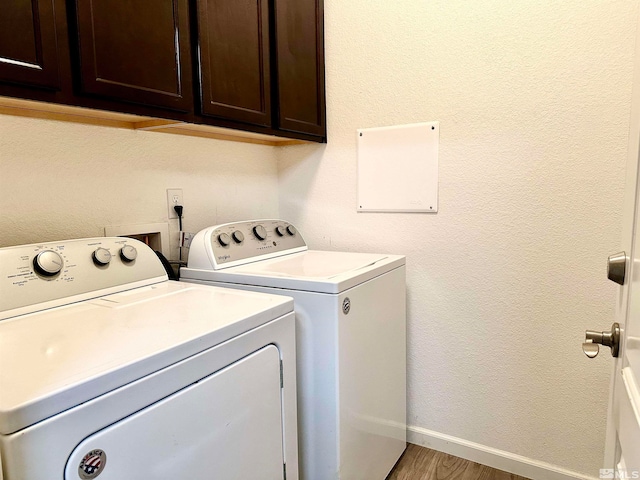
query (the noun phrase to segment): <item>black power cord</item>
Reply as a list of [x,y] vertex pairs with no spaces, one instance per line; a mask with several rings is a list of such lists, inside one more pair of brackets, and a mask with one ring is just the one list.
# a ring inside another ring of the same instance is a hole
[[[174,209],[178,217],[179,223],[179,232],[182,232],[182,222],[183,206],[179,205],[174,205]],[[182,261],[182,245],[180,245],[179,248],[179,260]]]
[[179,268],[177,274],[172,267],[171,262],[168,261],[160,251],[155,251],[156,254],[160,260],[167,273],[169,280],[173,280],[175,281],[179,280]]

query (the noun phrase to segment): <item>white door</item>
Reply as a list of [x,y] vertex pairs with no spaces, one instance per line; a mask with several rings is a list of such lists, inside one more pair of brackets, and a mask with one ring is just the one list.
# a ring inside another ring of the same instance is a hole
[[[626,270],[618,298],[616,321],[620,327],[620,342],[619,353],[616,359],[611,384],[605,457],[605,467],[600,473],[600,478],[631,479],[640,479],[640,194],[638,174],[640,173],[638,166],[640,155],[640,35],[637,35],[632,110],[628,155],[627,178],[625,193],[623,236],[622,246],[627,253],[625,264]],[[610,268],[610,278],[616,273],[614,268]]]
[[[631,253],[625,260],[626,271],[617,320],[610,332],[606,332],[604,339],[595,338],[594,342],[612,343],[612,353],[617,354],[611,386],[611,392],[609,410],[607,447],[605,457],[605,469],[600,471],[600,478],[625,479],[640,479],[640,262],[640,216],[639,199],[636,195]],[[619,333],[619,347],[615,344]],[[610,258],[610,272],[613,270]],[[587,331],[587,338],[591,337]],[[605,338],[610,335],[610,339]]]
[[640,263],[640,234],[639,230],[640,222],[638,217],[640,209],[636,208],[636,216],[629,282],[628,311],[625,324],[621,327],[622,334],[620,355],[616,363],[612,385],[612,397],[610,409],[611,422],[615,431],[609,447],[614,453],[614,467],[618,475],[611,478],[640,478]]

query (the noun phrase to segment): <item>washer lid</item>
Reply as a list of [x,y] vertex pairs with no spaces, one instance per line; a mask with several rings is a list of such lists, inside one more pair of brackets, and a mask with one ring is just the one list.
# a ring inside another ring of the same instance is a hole
[[303,252],[260,261],[216,271],[210,270],[186,268],[180,270],[182,278],[224,282],[239,284],[273,287],[324,293],[338,293],[405,264],[405,256],[377,254],[307,250]]
[[158,284],[18,317],[0,322],[0,433],[9,434],[147,375],[293,311],[293,303],[290,298],[242,291],[166,281]]

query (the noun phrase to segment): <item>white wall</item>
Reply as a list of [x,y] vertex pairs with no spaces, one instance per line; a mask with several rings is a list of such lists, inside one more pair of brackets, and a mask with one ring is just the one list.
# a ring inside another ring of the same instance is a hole
[[[595,476],[601,465],[610,361],[605,354],[589,362],[579,350],[585,328],[606,328],[613,319],[616,286],[605,279],[605,258],[619,246],[623,181],[638,0],[499,1],[325,0],[329,145],[275,148],[0,116],[0,246],[100,234],[105,225],[166,221],[165,188],[184,188],[186,230],[194,231],[217,222],[278,215],[298,225],[313,248],[394,252],[407,254],[409,318],[409,422],[416,432],[437,432]],[[438,214],[355,214],[355,128],[440,120],[440,210]]]
[[[166,188],[182,188],[184,195],[184,230],[195,232],[207,226],[243,218],[274,217],[278,212],[275,148],[158,133],[106,128],[0,115],[0,246],[73,238],[104,235],[103,226],[167,222]],[[177,259],[177,220],[170,220],[172,248],[172,257]]]
[[[613,321],[616,285],[606,280],[606,259],[619,245],[638,0],[503,1],[325,0],[325,17],[329,143],[325,146],[295,146],[279,151],[280,215],[298,226],[313,248],[394,252],[408,255],[408,420],[418,437],[442,434],[596,477],[602,465],[610,358],[606,352],[591,362],[580,351],[585,328],[607,328]],[[440,211],[436,214],[356,214],[356,129],[433,120],[440,120]]]

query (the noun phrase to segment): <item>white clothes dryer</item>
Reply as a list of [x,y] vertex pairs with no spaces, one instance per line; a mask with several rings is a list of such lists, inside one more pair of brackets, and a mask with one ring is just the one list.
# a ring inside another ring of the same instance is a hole
[[280,220],[257,220],[213,226],[200,232],[192,240],[187,268],[181,268],[181,280],[293,297],[296,316],[300,477],[305,480],[353,479],[384,480],[406,447],[406,330],[405,257],[396,255],[319,251],[310,250],[293,224]]
[[163,267],[153,251],[141,242],[126,238],[95,238],[0,248],[0,478],[7,480],[91,480],[114,480],[297,479],[295,340],[293,303],[290,298],[168,281]]

